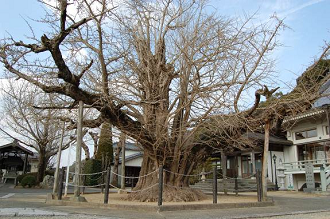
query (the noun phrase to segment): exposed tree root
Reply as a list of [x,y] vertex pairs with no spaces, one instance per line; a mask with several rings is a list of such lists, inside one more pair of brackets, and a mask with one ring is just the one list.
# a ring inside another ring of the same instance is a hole
[[[174,187],[164,186],[163,193],[163,201],[168,202],[188,202],[202,200],[206,199],[206,195],[199,190],[194,189],[187,187],[177,188],[179,187]],[[127,200],[133,201],[148,202],[154,202],[158,201],[158,187],[152,187],[154,188],[147,189],[142,191],[134,192],[128,195]]]

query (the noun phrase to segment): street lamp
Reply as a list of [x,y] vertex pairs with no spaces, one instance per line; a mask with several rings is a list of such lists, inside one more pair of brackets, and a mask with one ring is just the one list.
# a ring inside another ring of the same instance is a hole
[[275,190],[278,191],[278,186],[277,177],[276,168],[277,170],[276,165],[276,161],[277,157],[274,153],[273,158],[275,170]]

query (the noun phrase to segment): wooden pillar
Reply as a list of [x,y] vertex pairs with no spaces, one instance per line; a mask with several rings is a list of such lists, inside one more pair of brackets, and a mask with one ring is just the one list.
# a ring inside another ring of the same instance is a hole
[[265,121],[265,125],[264,129],[265,131],[264,148],[263,155],[262,174],[262,201],[266,201],[267,199],[267,177],[268,163],[268,159],[269,143],[270,121],[268,120]]
[[223,184],[224,194],[227,195],[227,187],[226,183],[227,173],[227,158],[223,150],[221,152],[221,164],[222,170],[223,180]]
[[79,189],[80,183],[80,178],[81,160],[81,156],[82,138],[82,130],[83,112],[83,102],[79,100],[78,120],[77,127],[77,135],[76,154],[75,170],[74,185],[74,197],[79,197],[80,195],[80,187]]
[[27,173],[26,172],[27,165],[28,159],[28,153],[26,153],[25,156],[24,164],[23,169],[23,174]]
[[255,157],[255,153],[253,149],[251,153],[250,152],[252,167],[252,173],[253,177],[255,177],[256,171]]

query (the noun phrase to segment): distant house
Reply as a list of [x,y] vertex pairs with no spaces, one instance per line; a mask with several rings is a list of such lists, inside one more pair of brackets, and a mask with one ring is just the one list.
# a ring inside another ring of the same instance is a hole
[[[126,142],[125,147],[125,176],[128,177],[138,177],[140,172],[143,159],[143,152],[140,147],[139,147],[135,144],[134,143]],[[126,178],[125,181],[125,185],[131,187],[133,184],[133,186],[137,183],[138,179],[136,178]],[[121,175],[121,171],[122,167],[121,168],[122,162],[122,152],[119,159],[118,174]],[[115,152],[118,145],[118,143],[114,143],[113,146],[113,151]],[[118,179],[118,184],[120,184],[121,180],[119,176]]]

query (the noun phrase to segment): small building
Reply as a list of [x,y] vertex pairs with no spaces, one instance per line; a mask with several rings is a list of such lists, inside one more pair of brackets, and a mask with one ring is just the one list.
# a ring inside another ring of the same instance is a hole
[[[126,142],[125,145],[125,178],[125,186],[132,187],[130,186],[135,186],[138,180],[137,176],[138,177],[140,172],[143,159],[143,152],[140,147],[139,147],[134,143]],[[119,158],[118,173],[120,176],[122,171],[122,169],[121,164],[122,166],[122,152]],[[115,152],[118,145],[118,143],[114,143],[113,146],[113,151]],[[118,184],[120,184],[121,180],[119,176],[118,179]]]
[[33,152],[20,145],[18,141],[14,140],[13,142],[0,146],[0,166],[2,182],[6,182],[9,179],[13,179],[16,185],[16,180],[17,176],[25,173],[30,171],[31,166],[30,165],[28,161],[29,161],[29,155],[33,157]]
[[[254,178],[257,170],[261,170],[262,168],[264,137],[264,133],[245,133],[243,136],[254,142],[256,146],[252,149],[244,150],[239,150],[226,154],[226,160],[227,176],[233,178],[239,178],[243,179]],[[271,135],[269,139],[269,144],[268,165],[268,179],[275,184],[276,182],[277,172],[275,172],[276,166],[278,166],[280,162],[284,162],[284,150],[292,145],[292,141],[282,138]]]
[[285,177],[285,188],[292,190],[302,190],[302,188],[306,187],[306,183],[305,168],[307,163],[311,163],[313,166],[314,174],[314,178],[316,185],[321,185],[320,172],[320,167],[323,166],[328,167],[330,164],[330,150],[329,127],[329,114],[328,110],[320,108],[314,108],[309,111],[294,117],[287,118],[286,123],[289,127],[287,131],[287,138],[293,142],[293,145],[285,149],[284,152],[285,155],[283,164]]

